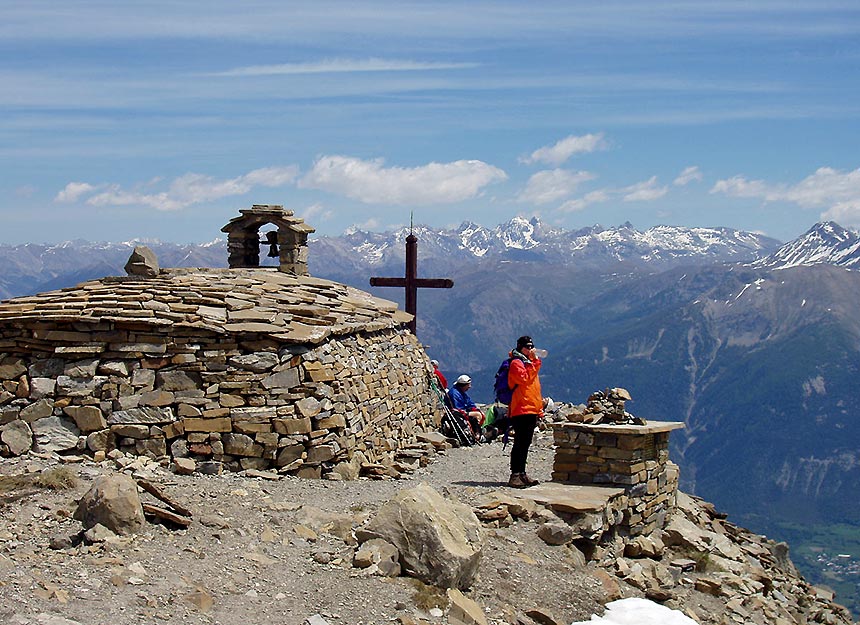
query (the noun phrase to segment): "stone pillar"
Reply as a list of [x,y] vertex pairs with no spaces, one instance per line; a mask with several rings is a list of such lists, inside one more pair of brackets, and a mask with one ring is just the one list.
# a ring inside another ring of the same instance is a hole
[[553,427],[556,450],[553,466],[552,480],[563,483],[605,485],[625,488],[629,502],[620,526],[632,535],[647,534],[664,525],[667,514],[675,505],[679,473],[677,465],[669,461],[669,435],[672,430],[684,427],[684,423],[649,421],[647,425],[595,425],[580,423],[554,423]]
[[308,268],[308,258],[307,233],[303,232],[296,232],[290,229],[279,229],[278,234],[279,256],[280,263],[279,268],[280,271],[296,275],[305,276],[309,275]]
[[259,257],[260,253],[260,249],[259,234],[257,229],[251,230],[244,230],[238,229],[230,232],[228,236],[228,265],[230,268],[245,267],[258,267],[260,263]]

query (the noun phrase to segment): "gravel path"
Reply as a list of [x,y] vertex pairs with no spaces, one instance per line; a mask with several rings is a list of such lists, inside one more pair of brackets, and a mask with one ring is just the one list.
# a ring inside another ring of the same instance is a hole
[[[168,494],[194,512],[194,521],[187,530],[169,530],[160,525],[148,525],[141,534],[117,542],[59,550],[48,548],[51,537],[77,532],[81,525],[69,518],[76,502],[95,477],[113,469],[88,463],[64,465],[78,476],[78,485],[70,490],[39,489],[24,498],[14,499],[19,490],[11,492],[0,506],[0,623],[68,625],[68,621],[84,624],[140,625],[145,623],[245,625],[249,624],[322,625],[447,622],[432,605],[440,602],[439,594],[407,578],[370,577],[351,566],[353,543],[348,534],[336,528],[345,515],[355,526],[401,489],[425,481],[450,498],[470,503],[480,494],[506,486],[510,448],[497,443],[469,448],[447,450],[407,479],[342,482],[285,478],[274,481],[231,474],[216,476],[176,476],[151,463],[142,472]],[[537,536],[535,523],[519,521],[504,529],[488,529],[478,584],[467,594],[484,607],[490,623],[516,622],[515,613],[538,607],[553,613],[561,624],[590,617],[607,597],[574,548],[546,546]],[[529,461],[529,474],[547,481],[552,458],[551,433],[538,432]],[[54,462],[32,456],[0,463],[0,475],[37,474]]]

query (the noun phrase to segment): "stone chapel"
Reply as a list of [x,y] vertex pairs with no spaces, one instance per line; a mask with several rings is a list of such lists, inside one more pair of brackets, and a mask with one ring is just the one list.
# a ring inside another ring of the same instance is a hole
[[[307,275],[307,236],[315,230],[281,206],[255,205],[227,224],[229,269],[157,269],[145,275],[107,277],[64,289],[0,302],[0,456],[19,455],[29,450],[102,456],[114,450],[161,459],[190,458],[207,471],[265,469],[306,477],[322,477],[359,456],[369,463],[393,463],[401,449],[415,442],[416,433],[436,429],[438,407],[428,379],[429,360],[415,336],[405,328],[412,316],[398,310],[395,304],[351,287]],[[277,267],[260,267],[261,242],[278,261]],[[260,229],[274,226],[261,241]]]

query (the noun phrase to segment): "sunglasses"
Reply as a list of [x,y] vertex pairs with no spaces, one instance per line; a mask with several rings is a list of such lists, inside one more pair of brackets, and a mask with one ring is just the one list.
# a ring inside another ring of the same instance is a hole
[[525,347],[529,349],[533,349],[535,347],[533,343],[530,343],[525,345]]

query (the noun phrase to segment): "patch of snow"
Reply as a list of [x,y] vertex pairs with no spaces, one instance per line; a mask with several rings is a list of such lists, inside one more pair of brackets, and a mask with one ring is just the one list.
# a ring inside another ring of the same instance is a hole
[[501,241],[505,248],[522,249],[530,249],[540,244],[534,237],[536,224],[519,216],[510,220],[510,222],[495,229],[494,234]]
[[468,251],[476,257],[482,257],[489,251],[490,247],[489,242],[491,235],[485,228],[472,223],[464,223],[458,234],[460,247]]
[[827,395],[825,379],[820,375],[803,382],[802,387],[804,397],[809,397],[814,393],[820,395]]
[[368,242],[354,248],[357,253],[369,262],[377,262],[381,260],[384,252],[388,247],[388,243],[383,243],[382,245],[378,245]]
[[698,625],[695,621],[679,611],[667,607],[646,599],[633,597],[619,600],[606,604],[606,612],[600,617],[593,615],[591,620],[574,622],[570,625]]
[[[119,245],[129,247],[133,247],[139,245],[157,245],[162,243],[159,239],[149,238],[142,238],[140,239],[135,239],[128,241],[121,242]],[[101,247],[108,247],[113,244],[107,243]],[[67,244],[63,244],[64,246]]]

